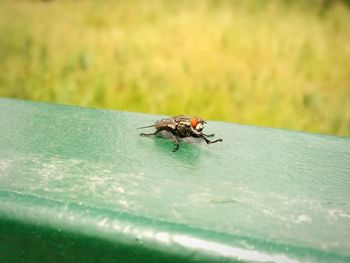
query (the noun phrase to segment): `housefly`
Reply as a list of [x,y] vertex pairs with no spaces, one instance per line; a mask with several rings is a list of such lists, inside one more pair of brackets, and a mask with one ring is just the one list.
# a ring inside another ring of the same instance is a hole
[[206,137],[213,137],[215,134],[204,134],[202,131],[206,122],[201,118],[181,115],[179,116],[171,117],[157,121],[155,124],[148,126],[137,128],[140,129],[154,127],[156,128],[156,131],[152,133],[141,133],[140,136],[149,136],[156,135],[163,131],[167,131],[172,139],[176,146],[173,150],[175,153],[179,148],[179,138],[185,138],[190,137],[203,139],[207,144],[210,144],[222,141],[221,138],[211,141]]

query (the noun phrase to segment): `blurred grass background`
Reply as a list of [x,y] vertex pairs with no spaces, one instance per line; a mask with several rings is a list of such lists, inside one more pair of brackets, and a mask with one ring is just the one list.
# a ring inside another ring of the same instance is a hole
[[19,1],[1,0],[0,8],[0,96],[77,105],[170,115],[183,114],[199,115],[209,119],[349,136],[350,132],[350,13],[349,8],[344,1],[289,0],[175,1],[92,1]]

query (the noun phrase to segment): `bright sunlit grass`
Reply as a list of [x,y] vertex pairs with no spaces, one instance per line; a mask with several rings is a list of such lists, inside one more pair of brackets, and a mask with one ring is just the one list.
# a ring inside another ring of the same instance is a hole
[[253,0],[249,1],[16,1],[0,1],[0,96],[12,97],[69,104],[173,115],[178,114],[195,114],[211,119],[350,136],[350,10],[345,5],[337,4],[322,13],[316,4],[304,4],[308,1],[273,1]]

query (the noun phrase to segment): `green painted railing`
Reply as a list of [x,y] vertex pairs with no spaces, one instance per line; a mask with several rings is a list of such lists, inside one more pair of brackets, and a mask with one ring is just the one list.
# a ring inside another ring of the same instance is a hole
[[160,116],[82,108],[6,99],[0,99],[0,262],[229,262],[233,261],[304,262],[350,262],[350,138],[344,138],[208,121],[205,131],[223,138],[223,142],[211,145],[195,142],[182,144],[177,153],[172,152],[173,143],[166,139],[140,137],[137,127],[147,125],[161,118]]

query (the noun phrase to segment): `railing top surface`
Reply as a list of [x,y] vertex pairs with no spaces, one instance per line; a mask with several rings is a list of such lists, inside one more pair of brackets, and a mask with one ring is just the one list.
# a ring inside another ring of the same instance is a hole
[[[26,220],[32,220],[78,230],[80,225],[85,225],[84,231],[94,231],[107,236],[114,231],[131,234],[166,246],[170,243],[196,250],[206,250],[215,255],[252,260],[264,256],[273,261],[275,256],[284,255],[289,260],[321,259],[348,260],[350,256],[350,140],[346,138],[303,133],[277,129],[263,128],[209,121],[206,125],[205,131],[223,138],[224,142],[211,145],[200,143],[182,143],[178,152],[172,152],[172,142],[166,139],[140,137],[137,127],[150,124],[162,117],[151,115],[101,110],[6,99],[0,100],[0,212],[9,217]],[[126,214],[128,227],[122,223],[113,225],[110,220],[125,219]],[[132,224],[143,225],[139,229]],[[92,220],[84,220],[84,215]]]

